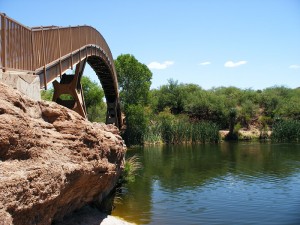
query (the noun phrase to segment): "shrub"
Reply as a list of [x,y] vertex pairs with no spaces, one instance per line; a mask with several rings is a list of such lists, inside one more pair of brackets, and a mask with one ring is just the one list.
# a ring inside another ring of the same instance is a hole
[[147,130],[148,124],[149,124],[149,120],[146,114],[143,106],[139,105],[128,105],[125,110],[126,120],[126,129],[124,135],[123,133],[123,138],[124,138],[127,145],[143,145],[144,143],[144,136]]
[[122,177],[123,180],[120,182],[134,182],[136,177],[139,170],[142,169],[142,164],[141,166],[140,160],[138,156],[134,155],[126,160],[124,167],[124,169]]

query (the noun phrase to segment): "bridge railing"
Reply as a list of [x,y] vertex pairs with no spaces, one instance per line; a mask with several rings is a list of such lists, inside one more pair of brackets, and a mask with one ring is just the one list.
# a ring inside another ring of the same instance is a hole
[[60,66],[59,70],[62,72],[61,62],[63,58],[70,57],[72,62],[72,54],[81,52],[81,50],[90,46],[96,46],[102,50],[110,64],[113,73],[115,74],[114,61],[110,50],[104,38],[97,30],[90,26],[60,27],[54,26],[29,28],[6,16],[5,14],[1,13],[1,22],[0,27],[1,31],[0,46],[1,53],[0,66],[3,71],[8,70],[23,70],[32,71],[37,73],[52,64],[59,62]]
[[0,65],[3,70],[9,69],[24,70],[28,70],[33,71],[33,50],[32,33],[31,29],[26,27],[23,25],[12,19],[7,17],[5,14],[1,14],[1,22],[0,26],[1,32],[1,43],[0,47],[1,51],[1,56]]

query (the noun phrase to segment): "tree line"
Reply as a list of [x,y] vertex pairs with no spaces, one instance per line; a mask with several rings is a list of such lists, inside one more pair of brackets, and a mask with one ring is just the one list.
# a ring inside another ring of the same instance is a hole
[[[172,79],[168,80],[168,83],[159,87],[160,88],[150,90],[152,72],[143,64],[137,61],[133,55],[120,55],[116,60],[116,66],[119,82],[121,100],[126,117],[126,124],[125,139],[127,144],[142,144],[146,142],[160,142],[171,143],[194,142],[214,142],[218,141],[218,130],[229,130],[228,139],[238,139],[238,130],[254,127],[260,130],[261,134],[261,138],[266,138],[267,131],[273,131],[273,140],[284,141],[300,140],[300,88],[293,89],[282,86],[276,86],[267,88],[263,90],[243,89],[235,87],[219,87],[206,90],[195,84],[184,84]],[[280,132],[286,134],[284,139],[279,137],[283,137]],[[287,135],[290,131],[294,135]]]

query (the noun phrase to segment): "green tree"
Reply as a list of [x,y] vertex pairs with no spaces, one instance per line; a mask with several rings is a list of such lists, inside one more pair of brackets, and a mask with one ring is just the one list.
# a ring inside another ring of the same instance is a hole
[[225,136],[226,140],[237,140],[238,138],[238,130],[235,129],[236,123],[237,112],[236,108],[231,108],[229,112],[229,133]]
[[144,143],[144,138],[149,122],[149,120],[145,112],[145,107],[148,103],[149,99],[149,93],[151,82],[152,74],[146,65],[139,62],[134,56],[129,54],[119,55],[115,61],[115,65],[118,77],[118,81],[120,92],[120,98],[122,105],[126,118],[126,129],[123,136],[127,145],[140,145]]
[[167,85],[162,86],[161,85],[159,97],[158,95],[157,109],[159,112],[163,111],[166,107],[170,108],[170,109],[173,114],[178,114],[183,112],[184,107],[185,93],[183,89],[183,85],[177,83],[179,82],[172,79],[169,79]]
[[227,119],[229,110],[226,104],[226,98],[222,95],[217,95],[214,90],[210,90],[206,91],[199,87],[197,90],[188,93],[187,96],[185,106],[185,111],[191,116],[196,119],[200,121],[210,121],[218,124],[222,128],[228,127],[228,123]]
[[81,80],[82,87],[85,100],[86,107],[88,108],[96,105],[100,105],[103,106],[104,104],[103,100],[104,96],[104,92],[102,88],[94,81],[90,80],[90,78],[86,76],[83,76]]
[[238,112],[238,120],[244,127],[249,128],[249,126],[252,120],[259,119],[255,117],[257,116],[258,110],[259,110],[258,105],[255,104],[250,100],[247,99],[242,102],[240,108]]
[[144,138],[149,122],[149,120],[146,114],[143,106],[139,105],[128,105],[126,109],[126,129],[123,136],[125,140],[125,142],[129,145],[142,145],[144,142]]
[[88,116],[88,119],[92,122],[105,122],[106,116],[106,105],[103,100],[104,96],[104,92],[103,90],[95,81],[91,81],[89,77],[85,76],[83,76],[81,80],[86,107]]
[[295,120],[300,120],[300,88],[296,88],[298,89],[290,89],[289,92],[288,96],[282,100],[280,100],[276,109],[275,110],[275,114],[283,118],[287,118]]
[[41,90],[41,99],[44,100],[48,101],[52,101],[54,89],[52,88],[45,90]]
[[276,86],[274,87],[268,88],[264,90],[263,91],[259,100],[260,106],[264,111],[264,115],[273,119],[277,116],[278,116],[278,111],[280,107],[284,102],[284,101],[288,101],[291,96],[292,90],[282,86]]
[[133,55],[127,54],[123,54],[118,56],[115,62],[116,71],[118,76],[118,81],[120,92],[120,96],[121,102],[126,110],[127,105],[139,104],[145,106],[148,102],[150,86],[151,85],[152,73],[145,64],[140,63]]

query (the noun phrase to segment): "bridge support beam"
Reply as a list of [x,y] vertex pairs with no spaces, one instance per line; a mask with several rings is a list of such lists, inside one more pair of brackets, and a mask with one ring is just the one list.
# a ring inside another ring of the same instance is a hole
[[[77,64],[76,67],[75,74],[69,75],[63,74],[59,84],[59,82],[55,80],[53,83],[54,91],[53,97],[53,101],[57,102],[57,103],[75,111],[83,117],[87,119],[87,115],[85,103],[82,88],[82,86],[80,82],[86,62],[86,59]],[[64,95],[66,96],[61,96]]]
[[106,124],[113,124],[118,127],[119,127],[120,123],[119,125],[118,115],[119,117],[118,108],[119,104],[118,104],[117,100],[113,102],[107,102],[107,107],[106,120]]

